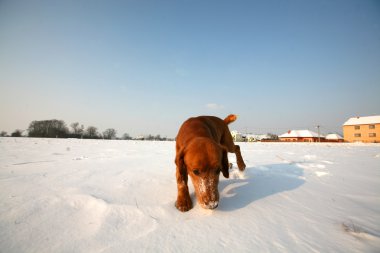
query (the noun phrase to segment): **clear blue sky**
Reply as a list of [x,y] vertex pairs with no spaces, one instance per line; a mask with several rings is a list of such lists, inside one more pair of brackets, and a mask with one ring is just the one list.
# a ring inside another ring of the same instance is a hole
[[32,120],[63,119],[68,125],[74,122],[96,126],[101,131],[112,127],[118,131],[118,135],[158,134],[174,138],[181,123],[189,117],[199,115],[214,115],[223,117],[230,113],[239,114],[239,119],[229,128],[256,133],[274,132],[280,134],[290,129],[312,128],[321,124],[323,132],[341,131],[341,126],[350,116],[380,115],[380,1],[353,0],[299,1],[193,1],[189,0],[167,1],[89,1],[33,1],[2,1],[0,3],[0,129],[9,133],[17,128],[26,129]]

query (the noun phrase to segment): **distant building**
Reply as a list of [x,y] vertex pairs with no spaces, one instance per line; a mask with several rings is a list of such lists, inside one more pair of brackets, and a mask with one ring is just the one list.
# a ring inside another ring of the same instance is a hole
[[234,130],[230,132],[232,133],[231,134],[233,138],[234,142],[242,142],[246,140],[244,135],[235,130]]
[[344,138],[338,134],[334,133],[330,134],[327,134],[325,138],[325,141],[328,142],[344,142]]
[[276,135],[264,134],[244,134],[239,132],[235,130],[234,130],[230,132],[232,136],[234,141],[237,142],[256,142],[265,141],[278,140],[274,136]]
[[249,142],[256,142],[266,140],[270,140],[271,138],[272,137],[267,134],[247,134],[246,137],[246,141]]
[[314,142],[325,141],[325,137],[323,135],[319,135],[316,133],[312,131],[308,130],[289,130],[288,132],[283,134],[279,136],[279,140],[285,142]]
[[145,139],[144,135],[140,135],[138,136],[133,138],[133,140],[145,140]]
[[343,125],[343,130],[344,140],[348,142],[353,142],[380,143],[380,116],[367,116],[365,117],[354,117],[347,120]]

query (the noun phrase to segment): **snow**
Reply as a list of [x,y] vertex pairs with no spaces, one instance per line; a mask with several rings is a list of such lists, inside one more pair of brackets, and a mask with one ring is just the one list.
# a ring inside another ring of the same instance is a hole
[[62,139],[0,138],[0,252],[380,252],[380,146],[375,144],[319,143],[239,143],[247,168],[244,174],[238,171],[234,155],[229,156],[233,166],[230,179],[220,178],[219,189],[220,197],[219,206],[214,210],[203,209],[196,203],[193,186],[189,185],[195,208],[183,214],[175,209],[176,187],[174,158],[175,142],[114,141]]
[[328,140],[343,140],[343,137],[338,134],[334,133],[330,134],[327,134],[325,138]]
[[311,137],[323,137],[323,135],[320,135],[318,136],[318,134],[312,131],[308,130],[292,130],[279,136],[281,138],[293,138],[302,137],[300,138]]
[[348,120],[343,124],[344,126],[353,125],[373,124],[380,124],[380,115],[376,115],[378,116],[373,116],[357,117],[353,117]]

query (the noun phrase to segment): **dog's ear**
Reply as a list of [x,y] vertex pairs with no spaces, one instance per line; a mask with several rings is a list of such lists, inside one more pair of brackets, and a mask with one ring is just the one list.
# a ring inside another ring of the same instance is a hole
[[222,168],[221,168],[223,176],[226,178],[229,178],[229,168],[228,155],[227,155],[228,153],[226,148],[222,146],[221,147],[222,155],[222,159],[221,164],[222,162]]
[[184,148],[182,149],[181,150],[177,152],[175,160],[175,163],[177,166],[181,175],[183,175],[187,174],[187,171],[186,166],[184,161],[184,157],[185,151],[184,153]]

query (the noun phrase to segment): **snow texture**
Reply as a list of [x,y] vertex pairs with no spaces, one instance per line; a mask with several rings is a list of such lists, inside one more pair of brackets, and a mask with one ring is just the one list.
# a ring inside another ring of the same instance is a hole
[[287,143],[240,143],[242,154],[248,167],[243,175],[237,168],[234,155],[228,156],[233,165],[230,179],[220,178],[219,188],[220,198],[218,209],[205,211],[197,202],[190,182],[190,191],[195,207],[187,213],[180,213],[174,206],[176,197],[175,162],[175,142],[148,142],[60,139],[0,138],[0,252],[213,252],[380,252],[380,146],[375,144]]

